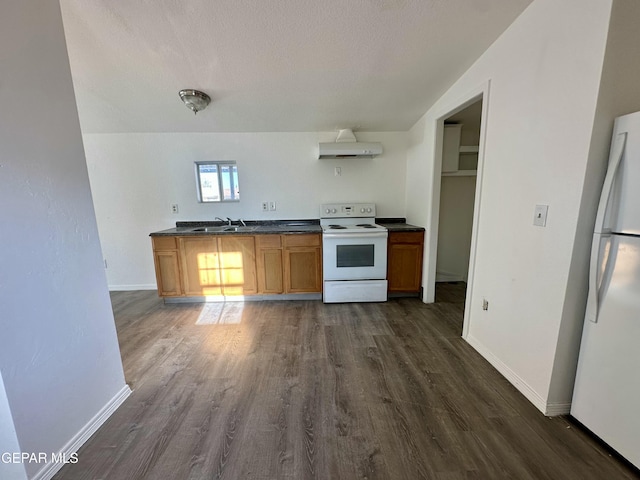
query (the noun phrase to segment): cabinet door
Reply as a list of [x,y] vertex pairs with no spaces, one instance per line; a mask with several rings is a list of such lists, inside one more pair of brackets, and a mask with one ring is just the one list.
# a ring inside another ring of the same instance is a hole
[[162,297],[169,296],[178,296],[182,295],[182,291],[180,279],[180,273],[178,257],[178,252],[174,250],[172,251],[154,251],[154,259],[158,291],[158,295]]
[[258,293],[284,293],[284,279],[283,272],[284,266],[282,262],[282,241],[279,235],[256,235],[256,267],[258,270]]
[[392,244],[389,248],[388,275],[388,287],[389,291],[415,292],[419,292],[422,269],[422,245],[408,244]]
[[280,294],[284,292],[283,263],[282,249],[262,249],[257,252],[258,286],[258,292],[264,294]]
[[424,232],[389,232],[388,257],[388,290],[391,292],[397,292],[418,293],[421,286]]
[[202,237],[180,237],[179,242],[180,246],[182,274],[184,291],[185,295],[199,296],[214,295],[222,295],[222,289],[219,256],[215,237],[204,236]]
[[225,235],[218,238],[218,249],[221,281],[224,295],[245,295],[257,293],[255,245],[253,236],[229,236]]
[[321,247],[292,247],[284,249],[284,267],[285,289],[285,293],[316,293],[322,291],[321,268]]
[[258,293],[263,294],[280,294],[284,292],[283,262],[281,236],[279,235],[258,235],[255,237],[256,247],[256,260],[258,289]]

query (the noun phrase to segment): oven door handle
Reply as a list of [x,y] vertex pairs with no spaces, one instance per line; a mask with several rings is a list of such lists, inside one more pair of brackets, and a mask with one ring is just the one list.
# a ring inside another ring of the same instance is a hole
[[359,238],[388,238],[387,230],[383,232],[379,232],[345,233],[323,233],[323,238],[336,239],[343,239],[348,238],[352,239]]

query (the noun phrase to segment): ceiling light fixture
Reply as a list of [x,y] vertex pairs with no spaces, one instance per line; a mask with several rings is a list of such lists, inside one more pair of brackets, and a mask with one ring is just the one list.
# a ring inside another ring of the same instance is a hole
[[191,89],[184,89],[179,92],[179,96],[186,106],[196,114],[200,111],[206,108],[206,107],[211,101],[210,97],[206,94],[200,91]]

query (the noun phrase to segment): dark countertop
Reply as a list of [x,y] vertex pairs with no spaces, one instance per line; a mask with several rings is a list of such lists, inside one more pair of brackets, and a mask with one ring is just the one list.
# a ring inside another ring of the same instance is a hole
[[383,226],[387,228],[389,232],[421,232],[425,231],[425,228],[409,224],[407,224],[405,218],[376,218],[376,223]]
[[[247,226],[257,227],[250,231],[242,231],[238,232],[230,231],[217,231],[213,232],[201,231],[193,231],[197,228],[208,227],[223,227],[227,223],[201,221],[187,222],[176,222],[176,227],[150,233],[150,236],[203,235],[249,235],[272,234],[290,234],[321,233],[322,230],[319,224],[319,220],[278,220],[274,221],[245,221]],[[404,218],[381,218],[376,220],[376,223],[386,227],[390,232],[415,232],[424,231],[424,228],[408,224]]]
[[226,223],[201,221],[189,222],[176,222],[176,227],[151,233],[150,236],[200,235],[239,235],[284,234],[322,233],[322,230],[319,224],[319,220],[279,220],[275,221],[246,221],[246,226],[257,227],[249,231],[218,231],[214,232],[200,231],[194,231],[194,229],[205,227],[223,227],[227,225]]
[[416,226],[410,224],[404,223],[393,223],[389,224],[385,223],[378,223],[387,228],[389,232],[421,232],[425,231],[425,228]]

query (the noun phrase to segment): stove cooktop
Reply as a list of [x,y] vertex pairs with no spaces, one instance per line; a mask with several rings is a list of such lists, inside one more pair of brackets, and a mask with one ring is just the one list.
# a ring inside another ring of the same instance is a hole
[[386,231],[385,227],[375,224],[375,204],[355,203],[353,204],[323,204],[320,209],[320,222],[323,232],[329,232],[334,231],[337,235],[338,231],[342,234],[361,233],[365,230],[371,233]]
[[332,231],[344,233],[353,233],[364,232],[365,230],[369,232],[380,231],[386,231],[387,229],[381,225],[373,224],[329,224],[327,225],[322,225],[323,232],[328,232]]

